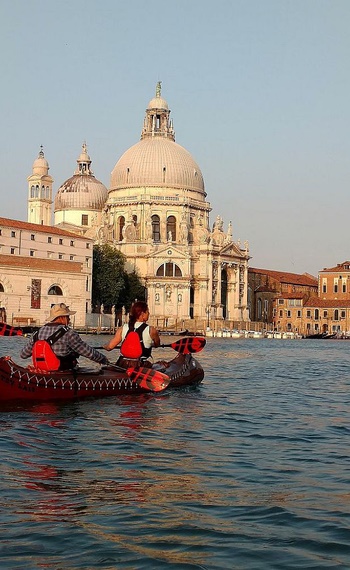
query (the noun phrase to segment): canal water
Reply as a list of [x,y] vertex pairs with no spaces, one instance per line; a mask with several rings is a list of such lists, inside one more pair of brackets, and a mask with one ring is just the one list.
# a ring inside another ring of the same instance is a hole
[[[206,371],[202,386],[193,390],[183,389],[155,396],[109,398],[57,405],[51,404],[0,407],[1,449],[0,476],[0,568],[22,570],[166,569],[350,569],[350,341],[322,340],[260,340],[208,339],[206,348],[197,356]],[[18,353],[26,339],[1,337],[0,354],[12,354],[19,363]],[[158,358],[170,357],[171,349],[157,349]],[[100,337],[84,337],[92,344],[101,344]]]

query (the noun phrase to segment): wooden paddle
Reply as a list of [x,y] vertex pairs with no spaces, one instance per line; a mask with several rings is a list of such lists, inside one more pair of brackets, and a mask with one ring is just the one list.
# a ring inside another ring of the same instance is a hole
[[[168,347],[172,348],[176,351],[183,354],[187,354],[200,352],[206,344],[206,339],[203,337],[185,337],[173,342],[169,344],[161,344],[160,346],[161,348]],[[98,350],[103,350],[104,348],[103,346],[93,347]],[[120,347],[119,344],[115,349]]]
[[126,373],[132,381],[136,383],[138,387],[140,387],[149,391],[159,392],[166,389],[169,384],[171,380],[170,377],[163,373],[152,369],[144,367],[136,368],[132,368],[125,369],[119,366],[109,363],[106,368],[111,367],[119,371]]
[[19,328],[18,327],[14,327],[6,323],[0,323],[0,336],[21,336],[23,335],[23,331]]

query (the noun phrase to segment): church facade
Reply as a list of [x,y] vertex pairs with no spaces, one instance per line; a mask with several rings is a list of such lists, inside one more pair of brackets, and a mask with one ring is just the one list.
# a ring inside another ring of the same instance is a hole
[[[78,166],[73,176],[61,185],[54,200],[54,226],[86,236],[98,244],[110,244],[126,256],[128,270],[136,270],[144,283],[151,314],[154,318],[165,319],[168,325],[182,319],[194,318],[244,321],[249,319],[247,303],[249,246],[233,240],[231,221],[225,229],[223,220],[219,215],[211,228],[209,216],[211,209],[200,168],[187,150],[175,142],[175,133],[167,101],[162,97],[160,81],[158,82],[155,95],[148,104],[141,132],[141,139],[121,156],[113,169],[108,191],[95,177],[91,169],[91,161],[85,144],[77,161]],[[29,178],[30,187],[28,202],[28,222],[47,223],[48,198],[53,179],[38,183],[39,191]],[[40,194],[42,185],[45,190]]]

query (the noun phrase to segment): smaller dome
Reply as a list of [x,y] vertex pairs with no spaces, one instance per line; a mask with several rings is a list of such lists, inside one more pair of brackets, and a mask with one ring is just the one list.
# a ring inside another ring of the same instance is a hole
[[152,98],[148,105],[147,109],[149,110],[152,109],[158,109],[169,110],[167,101],[163,98],[159,96],[155,96],[157,97]]
[[54,203],[54,211],[75,209],[82,210],[102,210],[107,199],[108,192],[106,187],[92,175],[84,175],[76,174],[64,182],[57,192]]
[[82,146],[82,151],[77,161],[78,167],[73,176],[64,182],[59,189],[55,197],[54,208],[55,212],[62,210],[102,210],[108,197],[108,192],[106,187],[99,181],[95,177],[90,167],[91,161],[87,151],[86,142]]

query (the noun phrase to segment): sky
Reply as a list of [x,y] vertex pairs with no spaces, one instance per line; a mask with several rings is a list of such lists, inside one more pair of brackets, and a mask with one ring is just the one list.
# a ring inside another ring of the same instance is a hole
[[317,275],[318,271],[350,259],[349,219],[350,207],[350,36],[349,32],[350,2],[346,0],[177,0],[170,2],[134,0],[3,0],[0,5],[0,45],[1,63],[0,122],[1,216],[27,221],[27,180],[42,144],[54,183],[54,195],[65,180],[73,175],[82,144],[86,141],[95,177],[109,187],[111,171],[122,154],[139,140],[147,104],[154,95],[157,81],[162,81],[162,95],[168,102],[176,133],[176,141],[190,152],[203,173],[208,200],[212,206],[211,226],[218,214],[223,217],[225,229],[232,220],[234,240],[249,241],[251,267]]

